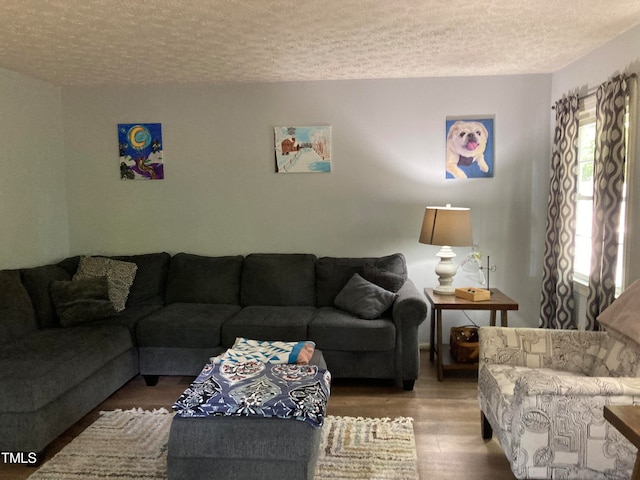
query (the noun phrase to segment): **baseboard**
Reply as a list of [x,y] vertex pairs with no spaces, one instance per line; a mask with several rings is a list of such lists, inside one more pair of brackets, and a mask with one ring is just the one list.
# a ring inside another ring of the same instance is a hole
[[419,349],[422,350],[426,351],[430,350],[430,343],[419,343]]

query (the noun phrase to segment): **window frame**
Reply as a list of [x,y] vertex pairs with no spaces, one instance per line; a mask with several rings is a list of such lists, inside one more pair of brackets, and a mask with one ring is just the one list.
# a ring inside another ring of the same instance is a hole
[[[590,212],[593,217],[593,187],[588,195],[581,191],[581,179],[583,171],[582,165],[594,163],[595,147],[596,99],[595,93],[579,99],[578,125],[578,157],[576,191],[576,229],[574,233],[574,255],[573,278],[575,284],[582,290],[582,286],[588,286],[589,281],[591,256],[592,220],[589,220],[589,235],[584,235],[579,232],[578,206],[581,201],[591,202]],[[628,230],[630,210],[628,201],[630,184],[629,180],[632,169],[631,161],[632,139],[630,120],[634,114],[634,106],[631,92],[626,95],[625,118],[625,149],[626,155],[623,191],[623,198],[621,206],[619,230],[619,244],[616,272],[616,297],[624,288],[630,253],[629,248],[629,234]],[[585,273],[576,269],[578,255],[578,238],[589,240],[589,257],[588,261],[589,271]],[[581,133],[588,128],[593,128],[593,150],[590,156],[590,161],[584,161],[583,146]],[[593,183],[593,166],[592,166],[591,179]]]

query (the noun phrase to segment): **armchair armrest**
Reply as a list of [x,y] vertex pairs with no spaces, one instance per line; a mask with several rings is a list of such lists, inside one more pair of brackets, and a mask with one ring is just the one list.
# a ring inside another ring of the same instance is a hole
[[535,328],[481,327],[479,333],[480,366],[485,363],[505,364],[515,366],[523,366],[533,368],[550,368],[583,374],[588,374],[591,370],[601,345],[608,336],[605,332],[566,330],[558,330]]
[[598,396],[640,396],[640,378],[628,377],[593,377],[573,375],[557,375],[539,371],[532,371],[530,375],[524,375],[516,381],[514,389],[514,397],[519,398],[527,396],[553,395],[558,396],[585,396],[589,397]]

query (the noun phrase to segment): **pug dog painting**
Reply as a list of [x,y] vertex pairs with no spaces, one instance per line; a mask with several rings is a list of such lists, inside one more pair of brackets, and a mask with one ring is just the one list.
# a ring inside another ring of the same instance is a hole
[[463,119],[461,120],[447,120],[446,157],[446,178],[451,179],[461,179],[477,177],[493,177],[493,147],[492,143],[493,125],[493,119]]

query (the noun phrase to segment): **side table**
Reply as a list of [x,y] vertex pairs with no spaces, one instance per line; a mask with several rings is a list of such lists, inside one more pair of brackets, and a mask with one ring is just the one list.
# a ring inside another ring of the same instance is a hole
[[432,288],[425,288],[424,292],[431,307],[431,319],[430,332],[431,336],[430,355],[431,362],[437,357],[438,380],[443,381],[444,370],[477,370],[478,363],[461,363],[453,361],[447,349],[446,353],[442,347],[442,310],[483,310],[490,311],[490,325],[495,327],[496,323],[497,312],[500,311],[501,326],[508,326],[507,310],[518,310],[519,304],[497,289],[491,289],[491,296],[489,300],[475,302],[457,297],[453,295],[439,295],[434,293]]
[[[629,440],[635,447],[640,447],[640,406],[632,405],[604,405],[604,418]],[[640,455],[637,455],[631,480],[640,480]]]

